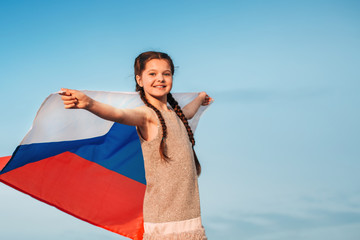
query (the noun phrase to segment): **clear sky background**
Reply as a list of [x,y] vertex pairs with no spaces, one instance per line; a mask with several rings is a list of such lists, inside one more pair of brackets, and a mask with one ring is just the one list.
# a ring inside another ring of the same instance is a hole
[[[10,155],[26,134],[38,109],[45,98],[62,87],[91,90],[134,91],[133,61],[140,52],[150,50],[165,51],[173,58],[176,68],[173,92],[206,91],[216,100],[200,121],[195,137],[197,141],[196,151],[203,167],[200,184],[203,223],[210,239],[247,240],[339,240],[360,240],[360,69],[360,2],[347,0],[331,1],[310,0],[296,1],[188,1],[73,0],[41,1],[1,0],[0,5],[0,105],[1,112],[0,137],[0,156]],[[76,219],[0,183],[0,238],[6,240],[34,239],[101,240],[125,239],[115,234]]]

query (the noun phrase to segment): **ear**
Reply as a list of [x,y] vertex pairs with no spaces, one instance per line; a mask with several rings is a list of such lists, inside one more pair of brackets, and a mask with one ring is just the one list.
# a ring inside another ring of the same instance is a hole
[[139,86],[142,87],[143,87],[143,84],[140,76],[138,75],[136,75],[136,80]]

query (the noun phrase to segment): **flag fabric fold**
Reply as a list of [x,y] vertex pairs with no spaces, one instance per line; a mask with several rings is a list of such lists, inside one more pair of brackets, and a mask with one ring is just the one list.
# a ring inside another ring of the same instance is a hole
[[[92,224],[122,235],[131,239],[142,239],[143,229],[142,207],[146,184],[143,159],[139,137],[134,126],[123,125],[102,119],[85,110],[73,109],[64,109],[61,97],[55,92],[49,96],[40,107],[31,128],[11,157],[0,158],[0,181],[14,188],[67,213]],[[138,93],[105,92],[101,91],[84,91],[84,93],[97,100],[119,108],[133,108],[143,105]],[[198,93],[173,93],[174,97],[182,107],[196,97]],[[201,106],[198,112],[189,122],[190,126],[195,130],[200,117],[207,107]]]

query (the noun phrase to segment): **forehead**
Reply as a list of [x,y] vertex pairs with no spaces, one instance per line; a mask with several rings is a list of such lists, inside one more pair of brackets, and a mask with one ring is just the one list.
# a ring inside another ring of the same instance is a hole
[[171,71],[171,68],[168,61],[164,59],[153,59],[149,61],[148,61],[145,66],[145,70],[149,70],[153,69],[158,70],[163,70],[161,71],[167,70]]

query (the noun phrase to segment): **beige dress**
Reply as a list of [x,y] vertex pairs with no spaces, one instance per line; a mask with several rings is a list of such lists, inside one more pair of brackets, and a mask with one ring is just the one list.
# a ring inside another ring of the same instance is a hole
[[198,184],[196,170],[192,148],[186,129],[183,124],[174,111],[161,111],[167,127],[167,137],[165,143],[165,153],[170,159],[169,163],[161,159],[159,151],[160,142],[162,137],[162,129],[159,122],[157,137],[150,141],[146,141],[139,135],[143,153],[146,179],[147,183],[143,206],[144,228],[144,240],[202,240],[206,239],[205,232],[201,222]]

